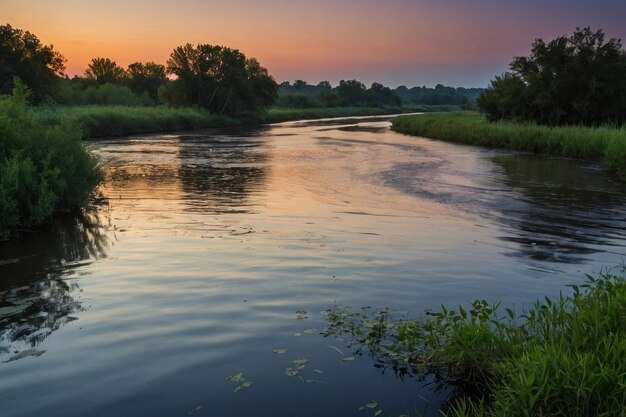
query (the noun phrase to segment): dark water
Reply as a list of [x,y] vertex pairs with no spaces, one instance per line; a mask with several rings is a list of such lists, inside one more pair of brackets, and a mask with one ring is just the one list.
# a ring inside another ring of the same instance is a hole
[[[622,263],[626,240],[626,188],[610,179],[598,166],[580,161],[477,149],[391,133],[386,118],[357,119],[290,123],[249,130],[227,130],[177,135],[158,135],[89,143],[105,164],[107,179],[101,191],[108,201],[83,218],[61,220],[57,226],[15,242],[0,243],[0,402],[2,417],[17,416],[360,416],[359,407],[375,399],[385,416],[436,410],[445,394],[426,381],[395,375],[392,369],[377,368],[367,355],[344,361],[352,353],[340,341],[318,335],[325,324],[319,312],[334,306],[391,307],[416,316],[425,308],[471,301],[478,297],[502,301],[520,308],[542,295],[553,295],[603,268]],[[301,376],[322,382],[309,384],[283,373],[299,357],[309,360]],[[253,384],[237,392],[227,377],[240,372]]]

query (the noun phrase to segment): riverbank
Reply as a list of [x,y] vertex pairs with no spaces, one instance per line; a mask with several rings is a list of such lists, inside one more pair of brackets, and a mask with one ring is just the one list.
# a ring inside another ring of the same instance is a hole
[[478,417],[552,415],[585,416],[590,415],[621,416],[626,406],[626,393],[623,382],[626,365],[626,326],[623,319],[626,312],[626,283],[622,275],[601,274],[598,278],[589,277],[584,284],[571,286],[573,294],[538,301],[521,315],[510,308],[501,309],[500,303],[491,304],[478,299],[465,308],[459,305],[458,310],[442,307],[440,312],[427,311],[424,319],[413,320],[402,317],[395,318],[389,309],[370,314],[349,309],[326,311],[329,326],[324,335],[348,338],[347,344],[359,352],[366,346],[379,363],[390,363],[400,371],[432,374],[439,381],[456,389],[442,415],[450,417]]
[[605,127],[591,128],[575,126],[571,127],[550,127],[527,123],[503,122],[488,122],[477,112],[450,112],[415,116],[411,115],[395,117],[392,121],[392,129],[401,133],[466,144],[562,156],[593,160],[603,160],[605,166],[622,180],[626,182],[626,129]]
[[274,107],[269,109],[263,119],[264,123],[271,123],[298,120],[359,116],[369,116],[423,112],[445,112],[458,110],[458,106],[439,106],[416,105],[412,106],[392,107],[337,107],[333,108],[325,107],[305,108],[301,109],[297,108],[286,108]]
[[219,116],[202,109],[192,108],[144,107],[115,106],[40,106],[33,109],[36,122],[46,126],[71,126],[82,131],[82,138],[89,139],[125,136],[137,134],[158,133],[264,123],[270,123],[306,119],[393,114],[416,112],[449,111],[457,108],[454,106],[418,106],[396,107],[358,107],[312,108],[302,109],[273,107],[269,109],[264,116],[259,118],[243,117],[238,118]]
[[87,152],[81,141],[80,132],[68,125],[46,126],[34,119],[26,104],[28,92],[20,82],[10,96],[0,96],[0,240],[7,239],[27,230],[43,225],[60,211],[68,211],[80,208],[102,178],[96,158]]

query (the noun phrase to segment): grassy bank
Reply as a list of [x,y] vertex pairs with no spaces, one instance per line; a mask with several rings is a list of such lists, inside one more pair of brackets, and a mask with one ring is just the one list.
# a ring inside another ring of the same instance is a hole
[[450,112],[415,116],[400,116],[392,120],[392,128],[397,132],[460,143],[499,148],[587,159],[603,160],[607,168],[617,174],[621,179],[626,181],[626,129],[603,127],[594,128],[580,127],[547,127],[529,123],[501,122],[488,123],[480,114],[473,112]]
[[95,159],[84,149],[79,131],[70,125],[56,126],[43,126],[34,117],[26,105],[27,90],[19,83],[11,96],[0,96],[0,240],[13,236],[23,230],[38,226],[48,221],[55,212],[69,210],[80,207],[100,180],[100,173]]
[[40,106],[35,109],[35,117],[38,122],[46,126],[70,125],[79,126],[82,131],[83,138],[95,138],[123,136],[146,133],[158,133],[237,125],[242,122],[236,119],[214,115],[205,110],[189,108],[145,107],[113,106]]
[[115,137],[139,134],[173,132],[178,131],[251,124],[279,122],[306,119],[375,115],[414,112],[443,111],[457,109],[453,106],[420,106],[393,108],[346,107],[297,109],[293,108],[271,108],[261,117],[253,118],[245,117],[237,118],[216,116],[203,109],[191,108],[148,107],[130,106],[95,106],[41,106],[34,108],[35,119],[44,126],[55,126],[68,125],[79,126],[82,131],[83,138],[92,138]]
[[366,346],[377,358],[400,370],[434,374],[439,380],[458,388],[442,414],[450,417],[485,416],[608,416],[623,417],[626,409],[626,282],[623,276],[603,275],[596,279],[590,277],[584,285],[572,286],[572,295],[537,302],[520,317],[508,307],[502,312],[499,303],[491,304],[479,299],[465,308],[451,309],[442,308],[440,312],[426,312],[426,318],[419,320],[396,318],[387,309],[369,316],[361,311],[332,310],[325,313],[329,326],[326,335],[348,337],[347,343],[360,351]]
[[307,119],[333,118],[337,117],[366,116],[397,114],[403,113],[426,112],[443,112],[447,111],[458,110],[458,106],[429,106],[425,105],[421,106],[414,106],[392,107],[330,107],[298,108],[289,108],[275,107],[271,108],[267,111],[263,121],[267,123]]

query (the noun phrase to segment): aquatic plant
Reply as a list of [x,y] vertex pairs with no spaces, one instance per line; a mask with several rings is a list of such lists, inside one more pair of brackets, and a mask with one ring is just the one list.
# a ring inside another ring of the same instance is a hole
[[63,123],[57,126],[43,126],[33,116],[26,104],[26,99],[29,93],[25,86],[16,78],[15,87],[11,96],[0,96],[0,239],[5,239],[18,230],[40,225],[48,220],[55,211],[64,210],[80,207],[101,178],[96,159],[87,152],[80,141],[80,132],[76,126],[68,123]]
[[588,416],[592,415],[621,416],[626,408],[626,282],[623,276],[604,274],[597,278],[589,277],[583,285],[572,285],[572,295],[561,295],[556,299],[546,298],[519,315],[510,308],[502,309],[500,304],[477,300],[468,306],[451,309],[442,306],[440,311],[427,311],[423,319],[396,318],[389,309],[371,313],[346,309],[331,309],[324,313],[330,327],[324,333],[328,336],[349,335],[349,343],[358,353],[368,349],[377,359],[405,372],[434,374],[438,380],[457,388],[444,411],[446,416]]

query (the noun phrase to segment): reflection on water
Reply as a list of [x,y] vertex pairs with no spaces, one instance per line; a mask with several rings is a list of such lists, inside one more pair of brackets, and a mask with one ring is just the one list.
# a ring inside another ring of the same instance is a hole
[[[416,409],[434,417],[448,390],[439,391],[432,376],[409,377],[364,354],[344,361],[349,350],[338,340],[320,337],[325,321],[320,312],[336,306],[392,308],[416,317],[422,309],[486,298],[519,307],[542,295],[556,295],[567,284],[620,261],[626,239],[626,191],[594,166],[570,160],[544,158],[461,146],[391,133],[387,118],[373,117],[287,123],[251,129],[224,129],[178,135],[151,135],[89,143],[104,163],[106,181],[100,189],[110,203],[101,213],[107,221],[71,222],[45,235],[0,246],[0,346],[14,346],[1,352],[2,360],[21,358],[1,364],[0,399],[5,416],[85,416],[213,415],[238,417],[260,415],[315,417],[321,415],[361,416],[359,407],[375,399],[389,416]],[[284,373],[297,359],[307,359],[301,377],[325,383],[307,383]],[[252,385],[237,392],[227,377],[241,372]]]
[[225,212],[233,212],[246,213],[249,209],[246,203],[249,193],[257,194],[263,187],[268,156],[267,151],[260,143],[245,136],[233,136],[226,138],[215,137],[207,139],[206,135],[182,135],[179,140],[185,144],[179,148],[177,155],[181,162],[178,173],[184,195],[183,198],[187,204],[189,210],[218,213]]
[[623,238],[626,227],[626,186],[615,182],[599,169],[581,161],[529,155],[496,156],[493,161],[503,169],[505,185],[518,195],[500,204],[502,214],[501,221],[515,230],[513,234],[502,236],[501,239],[518,243],[523,256],[543,261],[577,263],[585,262],[583,256],[602,251],[608,251],[618,255],[624,250]]
[[0,242],[0,341],[0,361],[10,361],[27,356],[40,354],[42,351],[32,349],[44,341],[48,336],[68,322],[77,319],[72,316],[83,308],[78,296],[80,292],[79,283],[75,280],[67,280],[74,270],[106,255],[108,239],[98,213],[85,213],[77,216],[61,219],[45,230],[12,242]]

